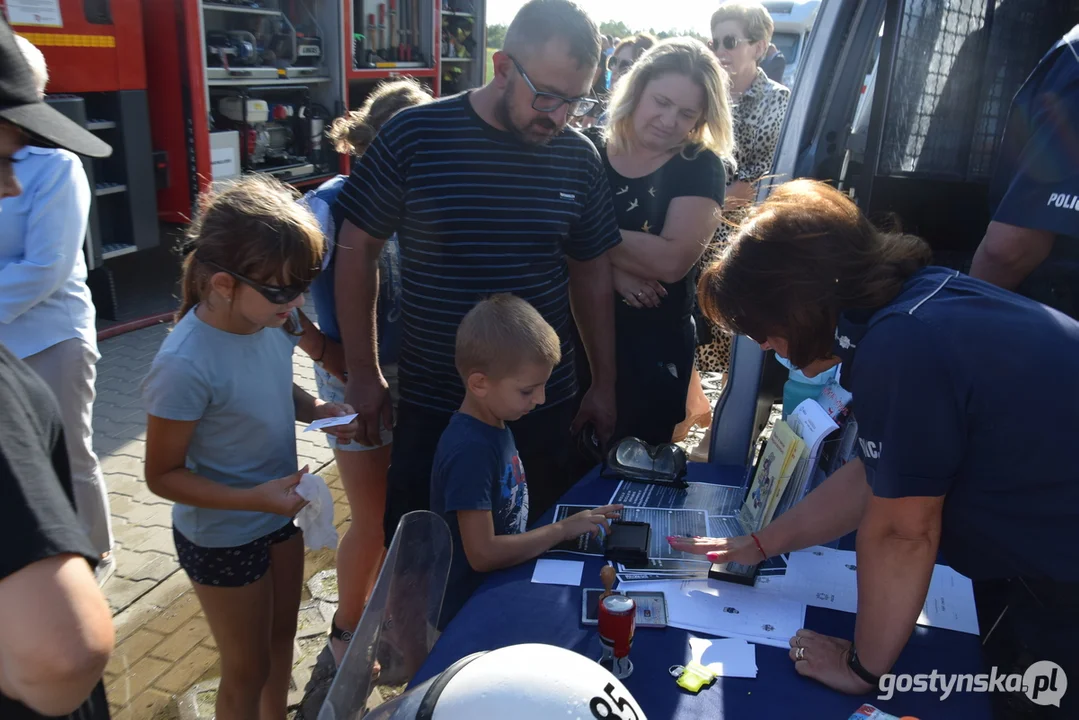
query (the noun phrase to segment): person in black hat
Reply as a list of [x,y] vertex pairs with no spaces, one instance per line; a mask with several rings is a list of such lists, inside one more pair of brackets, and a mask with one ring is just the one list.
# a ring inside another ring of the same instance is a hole
[[31,72],[15,42],[14,35],[7,23],[0,20],[0,115],[0,121],[6,121],[5,132],[11,131],[9,125],[15,126],[24,133],[23,144],[46,147],[60,147],[85,156],[103,158],[111,155],[112,147],[42,101]]
[[[106,483],[93,447],[93,408],[99,355],[95,322],[96,313],[86,281],[88,276],[84,250],[92,197],[87,175],[79,156],[67,150],[26,145],[13,154],[15,176],[23,193],[0,201],[0,343],[44,379],[59,402],[79,519],[102,559],[94,573],[102,585],[115,570],[114,545]],[[39,97],[44,97],[49,71],[43,53],[25,38],[16,35],[16,41],[31,70]],[[22,139],[23,131],[13,127],[7,135]]]
[[[0,509],[0,619],[0,716],[6,720],[66,716],[83,720],[102,720],[110,716],[101,678],[115,643],[110,609],[91,571],[100,558],[78,521],[58,402],[41,379],[4,347],[0,346]],[[90,156],[108,156],[111,148],[42,102],[30,71],[7,24],[0,19],[0,195],[14,197],[22,191],[12,171],[13,154],[26,144],[57,146]]]

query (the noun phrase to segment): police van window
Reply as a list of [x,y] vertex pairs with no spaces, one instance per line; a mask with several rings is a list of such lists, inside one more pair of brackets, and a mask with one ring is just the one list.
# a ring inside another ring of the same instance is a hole
[[1057,40],[1066,22],[1079,8],[1079,0],[954,0],[946,4],[935,0],[908,0],[903,3],[888,106],[883,130],[879,169],[881,175],[917,174],[963,181],[985,182],[990,177],[1012,98],[1043,53]]
[[799,50],[799,42],[802,35],[795,33],[779,32],[775,32],[772,38],[772,42],[776,47],[784,56],[789,64],[796,62]]

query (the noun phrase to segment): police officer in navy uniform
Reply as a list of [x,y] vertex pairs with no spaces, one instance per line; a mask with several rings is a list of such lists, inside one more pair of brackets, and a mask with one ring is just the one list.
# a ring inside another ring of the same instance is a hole
[[1079,26],[1075,26],[1042,59],[1013,100],[990,190],[990,201],[993,208],[992,220],[974,258],[971,275],[1007,289],[1019,291],[1079,318]]
[[[744,221],[722,259],[703,274],[698,288],[701,311],[718,324],[775,351],[811,377],[842,362],[841,381],[850,391],[860,439],[857,455],[798,504],[752,537],[672,540],[675,549],[705,554],[714,562],[757,563],[768,557],[829,542],[857,530],[858,610],[854,638],[827,637],[803,629],[789,642],[796,671],[842,692],[870,692],[897,661],[923,608],[938,550],[949,565],[973,580],[986,663],[1002,673],[1022,673],[1038,660],[1057,663],[1056,687],[1079,682],[1079,467],[1074,450],[1079,421],[1079,323],[1056,310],[951,269],[929,266],[930,248],[918,237],[877,232],[847,196],[822,183],[799,179],[779,187]],[[1079,692],[1065,693],[1061,710],[1045,704],[1054,694],[1049,673],[1033,702],[1021,694],[993,693],[1002,717],[1079,717]]]

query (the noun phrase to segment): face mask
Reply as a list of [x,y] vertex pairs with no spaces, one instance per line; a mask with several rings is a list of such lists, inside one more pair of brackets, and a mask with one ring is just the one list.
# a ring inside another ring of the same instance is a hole
[[790,371],[796,381],[811,385],[824,385],[831,381],[836,377],[838,370],[838,366],[825,371],[821,373],[813,378],[808,378],[787,359],[782,357],[776,353],[775,356],[776,361]]

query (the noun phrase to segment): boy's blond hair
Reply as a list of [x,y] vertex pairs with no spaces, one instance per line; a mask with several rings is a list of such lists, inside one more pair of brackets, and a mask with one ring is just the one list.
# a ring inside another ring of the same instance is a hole
[[553,368],[561,361],[560,341],[557,334],[534,307],[524,300],[510,294],[497,294],[480,302],[469,311],[461,322],[456,334],[455,365],[465,383],[472,373],[479,372],[495,379],[503,378],[515,372],[526,363],[546,364]]

